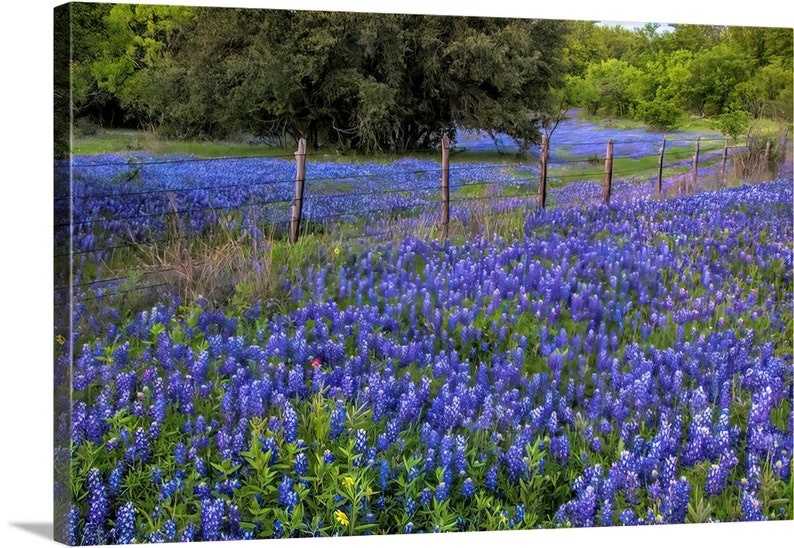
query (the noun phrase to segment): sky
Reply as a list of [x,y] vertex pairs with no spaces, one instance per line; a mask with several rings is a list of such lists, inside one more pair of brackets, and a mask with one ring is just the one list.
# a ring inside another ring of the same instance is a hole
[[[601,21],[597,24],[610,27],[615,26],[621,26],[631,30],[635,30],[644,27],[648,22],[637,22],[615,21]],[[657,33],[659,34],[674,31],[674,27],[666,23],[661,23],[653,22],[653,24],[658,24]]]

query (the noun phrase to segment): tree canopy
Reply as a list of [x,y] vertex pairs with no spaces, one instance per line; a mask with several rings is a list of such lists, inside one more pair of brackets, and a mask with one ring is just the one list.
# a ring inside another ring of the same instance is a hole
[[577,106],[602,115],[640,118],[656,128],[674,127],[683,112],[715,117],[738,110],[753,116],[791,117],[792,29],[775,29],[678,25],[674,32],[658,33],[654,24],[634,30],[575,21],[143,5],[129,4],[73,4],[72,94],[74,114],[102,125],[148,128],[173,139],[217,139],[242,134],[283,142],[303,136],[314,146],[329,144],[341,149],[402,151],[435,146],[443,133],[461,128],[508,134],[525,147],[538,142],[543,125],[566,107]]

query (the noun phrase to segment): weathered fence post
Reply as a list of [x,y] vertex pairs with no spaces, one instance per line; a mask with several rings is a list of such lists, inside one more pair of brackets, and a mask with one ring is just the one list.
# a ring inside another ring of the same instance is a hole
[[441,189],[442,205],[440,227],[442,231],[442,237],[446,240],[449,221],[449,158],[450,142],[446,132],[442,137],[442,154]]
[[662,193],[662,181],[664,160],[664,156],[666,145],[666,136],[664,136],[663,139],[659,154],[660,156],[659,162],[658,177],[657,192],[660,197]]
[[547,170],[549,146],[548,137],[543,134],[541,147],[540,168],[539,200],[539,209],[545,209],[547,193]]
[[306,142],[305,138],[300,138],[298,145],[298,150],[295,152],[296,164],[295,195],[291,208],[290,233],[289,241],[294,244],[297,243],[301,218],[306,166]]
[[696,142],[695,151],[693,161],[693,166],[691,180],[692,187],[691,188],[693,192],[696,186],[697,180],[698,164],[699,160],[700,144],[700,138],[698,138]]
[[766,143],[765,154],[764,152],[763,163],[763,170],[764,172],[768,171],[769,165],[769,159],[771,144],[771,140],[768,139]]
[[721,169],[721,178],[724,184],[726,177],[726,167],[728,151],[728,140],[727,137],[724,141]]
[[610,139],[608,142],[605,165],[604,199],[605,206],[609,207],[610,203],[612,180],[613,147],[613,140]]

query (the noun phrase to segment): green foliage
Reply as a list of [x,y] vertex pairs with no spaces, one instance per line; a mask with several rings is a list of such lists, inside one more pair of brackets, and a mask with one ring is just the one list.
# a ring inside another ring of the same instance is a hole
[[737,107],[745,110],[755,118],[763,117],[791,122],[792,118],[792,92],[793,82],[790,63],[787,67],[784,60],[777,60],[758,69],[751,78],[737,85],[732,94],[732,98]]
[[749,56],[743,51],[728,44],[721,43],[710,50],[694,58],[691,65],[690,88],[688,95],[690,107],[706,116],[715,116],[724,112],[729,105],[731,95],[736,86],[750,78],[749,68],[751,64]]
[[[102,126],[149,128],[164,137],[185,140],[220,139],[235,135],[256,135],[285,146],[303,135],[316,149],[325,145],[340,152],[403,151],[436,147],[442,134],[465,128],[510,134],[523,150],[540,141],[540,131],[570,106],[587,108],[588,113],[641,120],[656,130],[676,127],[676,110],[713,118],[737,110],[791,124],[794,100],[792,85],[792,29],[675,25],[672,32],[661,33],[654,24],[634,30],[588,22],[248,9],[120,4],[73,4],[70,9],[72,20],[71,105],[74,116]],[[62,150],[69,124],[62,115],[55,124]],[[56,102],[65,112],[69,94],[56,91]]]
[[665,101],[658,98],[652,101],[640,104],[638,108],[638,116],[650,129],[660,131],[674,130],[679,127],[681,112],[672,101]]
[[560,21],[496,19],[379,14],[114,5],[109,11],[89,10],[81,37],[95,36],[76,66],[78,102],[89,116],[91,101],[101,96],[103,105],[117,105],[129,122],[159,130],[166,136],[181,138],[221,138],[236,132],[279,138],[282,143],[305,135],[313,146],[331,143],[342,149],[399,151],[434,146],[444,131],[453,134],[456,127],[508,133],[527,147],[539,140],[539,127],[550,87],[561,83],[562,69],[559,53],[564,39],[565,25]]
[[720,133],[728,137],[737,138],[745,131],[747,130],[750,124],[750,116],[746,111],[736,110],[724,113],[717,117],[714,126]]
[[623,117],[629,115],[636,104],[640,96],[639,90],[637,85],[641,74],[639,70],[626,62],[618,59],[610,59],[591,65],[587,72],[586,78],[598,92],[601,99],[601,109],[605,114]]
[[601,104],[601,95],[593,82],[587,79],[577,76],[566,76],[565,83],[565,92],[567,101],[572,105],[582,106],[587,109],[588,114],[596,114]]

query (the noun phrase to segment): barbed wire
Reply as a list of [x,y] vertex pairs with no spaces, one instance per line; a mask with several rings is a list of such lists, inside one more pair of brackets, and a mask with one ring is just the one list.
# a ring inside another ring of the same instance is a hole
[[129,293],[135,291],[142,291],[147,289],[151,289],[168,286],[171,284],[163,282],[165,283],[154,284],[147,286],[138,287],[126,289],[121,290],[110,293],[103,293],[98,295],[94,295],[86,297],[77,297],[73,299],[79,302],[102,299],[103,298],[111,298],[118,295]]
[[[313,232],[310,225],[321,225],[326,229],[345,224],[357,225],[362,218],[372,218],[372,214],[380,214],[388,224],[406,218],[414,218],[423,225],[401,231],[394,227],[374,232],[366,231],[374,225],[364,224],[362,234],[344,235],[338,241],[367,240],[384,236],[392,237],[404,235],[417,230],[438,228],[437,221],[420,217],[424,211],[435,211],[444,201],[441,197],[415,196],[441,191],[440,184],[358,191],[324,194],[311,193],[311,187],[325,181],[338,184],[363,179],[394,181],[402,175],[421,176],[441,173],[444,169],[439,162],[438,166],[399,170],[339,173],[306,177],[303,183],[310,188],[301,200],[320,208],[302,215],[306,234]],[[500,215],[518,209],[536,208],[540,174],[530,172],[528,177],[519,176],[523,170],[536,171],[538,159],[533,157],[532,162],[457,162],[446,168],[453,176],[476,167],[477,173],[472,178],[449,182],[451,192],[471,187],[492,185],[505,191],[485,195],[451,195],[447,201],[475,219]],[[90,226],[101,223],[111,224],[157,217],[208,212],[220,212],[295,202],[295,198],[276,198],[244,203],[160,211],[117,217],[55,223],[54,228]],[[201,192],[294,183],[294,177],[255,181],[249,176],[247,181],[205,186],[186,186],[168,189],[144,189],[114,193],[59,196],[54,200],[99,200],[184,192]],[[129,157],[125,162],[86,163],[71,163],[60,166],[67,168],[87,168],[115,166],[138,170],[143,166],[231,161],[269,160],[297,156],[293,153],[282,155],[250,156],[230,156],[215,158],[173,158],[165,160],[151,160]],[[201,226],[199,233],[189,233],[146,240],[135,240],[93,249],[58,253],[56,258],[172,243],[188,239],[221,237],[228,232],[225,226],[216,231]],[[388,205],[342,212],[322,212],[324,203],[342,199],[396,193],[413,193],[414,203]],[[56,287],[55,291],[88,287],[101,294],[76,299],[80,301],[97,299],[168,286],[168,282],[123,289],[113,293],[103,293],[96,285],[129,282],[128,276],[116,276]],[[663,167],[679,159],[685,160],[694,156],[694,148],[671,145],[699,141],[703,143],[724,142],[724,138],[671,138],[667,137]],[[294,220],[277,220],[266,214],[256,222],[244,222],[239,225],[241,229],[253,230],[255,226],[265,234],[286,236]],[[642,169],[630,168],[612,171],[612,178],[626,180],[623,176],[636,175],[649,181],[658,179],[656,165]],[[591,174],[549,174],[549,181],[565,182],[576,179],[604,184]],[[547,166],[592,163],[588,157],[547,159]],[[486,150],[499,153],[499,145],[455,147],[454,151],[471,151]],[[611,160],[630,160],[655,157],[660,155],[637,153],[613,156]],[[561,143],[556,149],[580,146],[607,145],[608,141]],[[713,158],[703,163],[715,162],[714,156],[725,151],[725,147],[707,148],[699,153]],[[512,173],[510,178],[490,179],[482,176],[490,170]],[[170,272],[173,268],[141,273],[145,276]],[[524,187],[526,194],[512,194],[508,188]],[[490,209],[464,205],[492,202]],[[643,140],[624,144],[653,143],[657,141]],[[440,148],[409,151],[438,152]],[[741,146],[729,146],[727,151],[738,150]],[[326,155],[306,154],[307,159]],[[599,158],[599,164],[603,165],[604,158]]]

